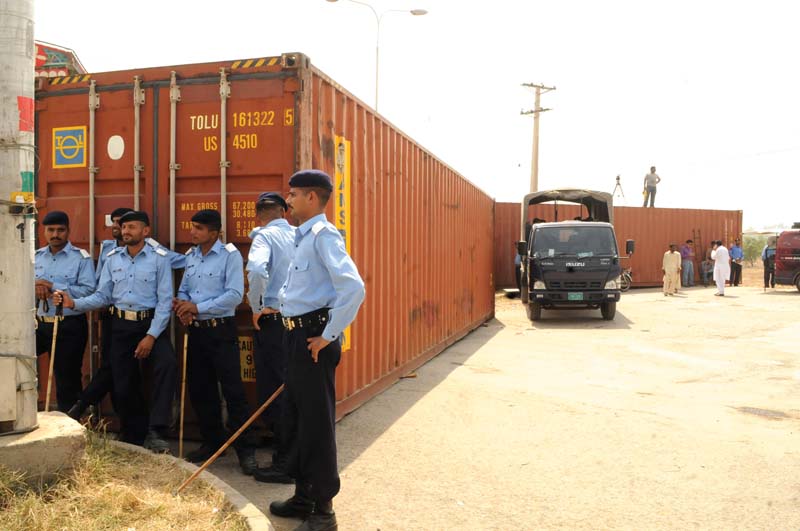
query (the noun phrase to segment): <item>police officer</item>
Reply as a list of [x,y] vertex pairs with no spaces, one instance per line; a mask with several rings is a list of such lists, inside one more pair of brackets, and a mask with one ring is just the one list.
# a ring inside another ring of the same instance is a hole
[[[36,347],[37,356],[51,350],[56,307],[52,302],[53,290],[67,290],[74,298],[91,294],[95,288],[94,267],[88,251],[73,246],[69,240],[69,219],[66,213],[59,211],[51,211],[43,218],[44,235],[48,245],[37,250],[35,254],[35,294],[39,306],[37,312]],[[60,411],[66,412],[77,398],[82,388],[81,379],[82,361],[88,335],[87,316],[81,311],[65,309],[63,319],[59,324],[54,364],[57,406]]]
[[[111,392],[112,386],[111,368],[108,362],[108,355],[110,348],[111,324],[111,315],[106,311],[101,311],[98,316],[101,323],[101,350],[102,358],[100,366],[87,386],[80,395],[78,399],[66,413],[77,421],[89,405],[99,403],[105,394]],[[110,216],[112,222],[111,232],[114,239],[108,239],[101,242],[97,265],[95,272],[96,281],[99,281],[100,276],[106,256],[117,247],[123,246],[119,218],[126,213],[133,210],[124,206],[113,210]]]
[[[254,346],[258,401],[262,404],[284,382],[286,369],[286,352],[283,345],[284,329],[279,309],[278,294],[280,287],[285,283],[294,246],[295,230],[284,217],[289,206],[278,192],[264,192],[258,198],[256,205],[256,214],[261,225],[250,233],[252,241],[247,261],[248,279],[248,301],[253,312]],[[272,467],[259,469],[254,475],[255,480],[276,483],[291,483],[295,482],[286,474],[286,463],[288,450],[292,443],[292,435],[280,429],[284,399],[283,394],[266,411],[263,422],[272,430],[277,449]]]
[[[126,247],[118,247],[107,255],[96,292],[88,297],[74,299],[67,293],[59,291],[53,296],[56,302],[63,299],[64,307],[84,311],[111,306],[112,324],[110,359],[113,381],[113,391],[122,427],[123,440],[139,444],[155,452],[169,452],[169,447],[164,437],[165,430],[171,423],[171,407],[176,385],[177,363],[168,337],[164,332],[169,321],[172,302],[173,285],[168,252],[145,243],[150,231],[149,218],[145,212],[133,211],[125,214],[120,219],[122,237]],[[152,383],[149,412],[141,390],[141,370],[152,369]]]
[[[98,313],[101,321],[101,365],[90,382],[81,394],[79,399],[66,413],[77,421],[88,407],[93,404],[98,404],[107,393],[113,393],[113,379],[109,360],[112,316],[105,308]],[[110,216],[112,222],[111,230],[114,239],[102,240],[96,270],[96,275],[98,282],[104,263],[108,256],[118,248],[124,246],[119,219],[125,214],[134,210],[125,206],[113,210]],[[183,269],[185,261],[185,256],[168,249],[152,238],[147,237],[144,241],[152,247],[166,252],[173,270]],[[112,395],[112,405],[116,408]]]
[[339,492],[340,482],[337,467],[335,432],[335,371],[341,356],[341,334],[354,318],[365,296],[364,285],[355,265],[347,253],[343,239],[337,229],[325,219],[325,209],[333,188],[329,176],[320,170],[302,170],[291,176],[288,204],[299,224],[295,240],[295,248],[286,283],[279,292],[279,304],[285,326],[288,356],[286,417],[289,425],[297,423],[297,440],[290,457],[288,471],[295,480],[295,494],[287,501],[270,503],[270,511],[277,516],[307,518],[298,531],[333,531],[338,529],[331,499]]
[[[188,461],[198,463],[207,460],[227,439],[222,419],[218,387],[219,383],[227,408],[230,428],[235,431],[249,419],[250,411],[241,377],[240,358],[235,317],[236,308],[242,301],[244,289],[243,260],[241,254],[232,243],[224,244],[219,240],[221,228],[221,216],[217,210],[200,210],[192,217],[191,240],[195,245],[186,252],[186,269],[173,306],[178,317],[188,329],[188,342],[187,378],[190,398],[199,421],[203,441],[201,447],[185,455]],[[246,475],[252,475],[257,467],[252,434],[246,433],[234,443],[241,468]]]

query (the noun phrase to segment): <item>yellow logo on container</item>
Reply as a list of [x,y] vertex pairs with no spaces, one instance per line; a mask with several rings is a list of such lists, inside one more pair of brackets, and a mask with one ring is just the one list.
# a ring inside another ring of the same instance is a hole
[[[335,157],[334,198],[334,224],[344,239],[347,252],[351,254],[351,142],[340,136],[334,136]],[[343,331],[341,345],[343,353],[351,348],[351,327],[348,327]]]
[[53,128],[53,168],[59,169],[64,168],[86,167],[86,126],[72,126],[68,127]]

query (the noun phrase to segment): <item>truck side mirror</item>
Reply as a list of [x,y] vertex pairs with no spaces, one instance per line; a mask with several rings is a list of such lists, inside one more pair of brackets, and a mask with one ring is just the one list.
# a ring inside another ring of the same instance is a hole
[[517,251],[518,255],[523,256],[525,256],[527,252],[527,242],[525,241],[518,241],[517,244]]
[[627,239],[629,240],[626,240],[626,253],[627,255],[631,255],[634,253],[635,249],[635,241],[631,239]]

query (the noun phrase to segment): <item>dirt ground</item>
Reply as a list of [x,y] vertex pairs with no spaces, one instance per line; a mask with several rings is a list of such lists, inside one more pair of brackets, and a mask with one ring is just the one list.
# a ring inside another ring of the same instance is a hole
[[[418,378],[403,380],[341,421],[338,428],[342,490],[334,503],[342,530],[477,529],[799,529],[800,525],[800,360],[798,353],[800,294],[792,286],[762,292],[760,271],[748,270],[744,287],[728,288],[726,298],[713,297],[713,288],[695,287],[666,299],[658,289],[635,290],[623,295],[614,322],[601,321],[598,311],[544,311],[543,320],[532,326],[519,302],[497,296],[497,317],[418,370]],[[293,487],[263,485],[241,475],[231,454],[211,469],[266,511],[269,501],[290,496]],[[293,529],[300,521],[272,518],[278,531]]]

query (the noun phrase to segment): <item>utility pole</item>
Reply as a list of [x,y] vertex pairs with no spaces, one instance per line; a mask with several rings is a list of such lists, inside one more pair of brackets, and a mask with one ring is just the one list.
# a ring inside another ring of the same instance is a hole
[[34,0],[0,0],[0,81],[0,250],[0,298],[3,308],[0,318],[0,435],[32,430],[37,426],[37,386],[34,329],[34,311],[33,265],[35,232],[34,171],[34,77],[35,61],[33,21]]
[[540,113],[552,110],[548,108],[541,108],[540,103],[540,99],[542,94],[556,89],[556,87],[547,87],[542,84],[524,83],[521,86],[535,88],[535,105],[533,110],[523,111],[519,114],[526,115],[534,114],[533,142],[530,187],[530,192],[538,191],[538,165],[539,143],[539,117]]

